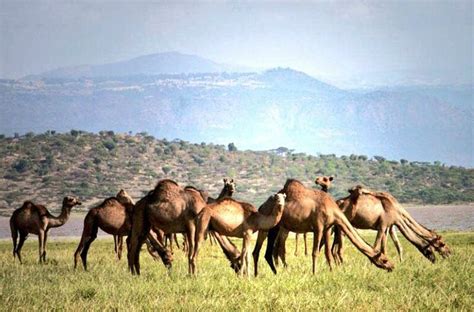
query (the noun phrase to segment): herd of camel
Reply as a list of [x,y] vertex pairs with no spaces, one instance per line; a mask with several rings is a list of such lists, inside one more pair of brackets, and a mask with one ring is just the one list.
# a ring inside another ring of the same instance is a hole
[[[199,250],[206,237],[217,242],[236,273],[248,275],[250,254],[249,250],[252,234],[258,232],[257,242],[253,251],[254,275],[258,276],[258,259],[264,240],[268,238],[265,258],[272,271],[276,273],[275,262],[281,261],[286,267],[285,242],[290,231],[304,235],[306,253],[306,233],[314,232],[312,254],[312,272],[315,273],[318,254],[324,245],[324,254],[330,269],[343,263],[343,234],[377,267],[390,271],[394,268],[386,253],[387,235],[390,234],[402,261],[402,249],[394,227],[429,260],[435,262],[435,252],[446,258],[452,253],[438,234],[415,221],[393,196],[385,192],[375,192],[359,185],[349,189],[349,195],[336,201],[327,193],[334,177],[318,177],[315,182],[321,189],[309,188],[296,180],[290,178],[279,192],[269,197],[258,209],[251,204],[234,199],[235,185],[233,179],[224,179],[224,187],[217,198],[209,197],[207,192],[191,186],[181,187],[174,181],[167,179],[159,181],[154,189],[136,203],[124,190],[93,208],[86,215],[81,239],[74,256],[74,269],[80,260],[87,271],[87,255],[91,244],[96,239],[99,228],[114,237],[116,258],[121,259],[123,239],[127,235],[128,264],[132,274],[140,274],[140,251],[144,243],[153,259],[161,259],[166,267],[171,268],[173,259],[171,239],[176,239],[176,233],[184,234],[183,246],[188,257],[188,272],[195,275]],[[50,214],[46,207],[27,201],[11,215],[10,224],[13,243],[13,255],[22,262],[21,249],[29,233],[39,235],[39,262],[46,261],[46,243],[49,229],[61,226],[67,222],[72,208],[82,203],[76,198],[68,196],[64,198],[60,215],[56,217]],[[364,241],[354,228],[377,230],[377,235],[373,247]],[[242,250],[238,249],[228,237],[243,238]],[[331,236],[334,243],[330,246]]]

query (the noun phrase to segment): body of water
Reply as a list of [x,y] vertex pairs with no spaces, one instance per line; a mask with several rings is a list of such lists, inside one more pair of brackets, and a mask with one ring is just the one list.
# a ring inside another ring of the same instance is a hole
[[[404,206],[416,221],[433,230],[442,231],[446,230],[465,231],[474,231],[474,205],[455,205],[451,206]],[[80,237],[82,233],[83,223],[85,215],[72,215],[70,219],[64,226],[50,230],[49,238],[54,239],[54,237]],[[9,217],[0,217],[0,239],[11,238],[9,223]],[[104,232],[99,230],[98,236],[109,235]]]

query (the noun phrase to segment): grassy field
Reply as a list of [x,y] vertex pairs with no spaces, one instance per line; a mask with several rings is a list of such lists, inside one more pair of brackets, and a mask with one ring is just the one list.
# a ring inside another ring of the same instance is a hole
[[[310,274],[311,257],[302,255],[300,247],[300,256],[294,257],[294,239],[287,240],[289,269],[281,269],[277,276],[273,275],[264,261],[260,262],[260,277],[239,278],[232,272],[219,249],[206,243],[198,260],[198,277],[187,276],[187,262],[182,252],[175,250],[174,270],[169,274],[161,263],[154,262],[146,252],[142,252],[142,276],[130,276],[125,259],[119,262],[114,259],[112,239],[100,239],[92,245],[89,255],[90,271],[73,270],[73,254],[78,241],[71,239],[50,241],[48,245],[48,262],[42,266],[37,263],[37,241],[35,235],[29,239],[23,249],[24,265],[13,261],[10,240],[0,240],[0,307],[1,311],[22,310],[49,310],[53,309],[78,311],[89,310],[191,310],[195,311],[216,310],[337,310],[376,311],[441,310],[472,311],[474,300],[472,291],[474,284],[474,232],[464,233],[444,233],[447,242],[454,251],[454,255],[433,265],[422,257],[415,248],[404,240],[405,258],[402,263],[398,262],[393,244],[389,243],[389,254],[396,264],[396,268],[391,274],[379,270],[353,247],[349,245],[346,252],[346,264],[330,273],[322,255],[319,259],[317,275]],[[373,234],[363,234],[368,240],[373,241]]]

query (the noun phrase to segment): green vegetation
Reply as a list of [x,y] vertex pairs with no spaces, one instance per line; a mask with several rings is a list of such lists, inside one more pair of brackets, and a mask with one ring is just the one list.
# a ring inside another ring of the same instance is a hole
[[127,189],[133,196],[139,197],[153,187],[160,178],[171,178],[183,184],[190,184],[209,191],[213,195],[217,195],[222,185],[222,177],[230,176],[237,181],[238,198],[259,204],[271,193],[281,188],[287,178],[299,179],[309,186],[315,186],[313,180],[320,175],[335,175],[335,183],[331,193],[336,198],[346,196],[348,188],[358,183],[374,189],[389,191],[402,202],[433,204],[441,204],[474,202],[474,170],[453,166],[446,166],[438,162],[433,163],[387,160],[381,156],[350,155],[337,157],[333,154],[313,156],[295,152],[285,147],[270,151],[239,151],[235,144],[219,145],[202,143],[195,144],[180,140],[159,140],[145,133],[135,134],[118,134],[111,131],[101,131],[98,135],[77,130],[62,134],[51,131],[37,135],[31,134],[13,137],[0,137],[0,213],[8,215],[26,199],[34,199],[50,207],[57,207],[62,197],[69,194],[81,196],[84,201],[90,202],[113,195],[121,188]]
[[[154,262],[144,249],[141,256],[142,275],[138,277],[129,275],[125,258],[118,262],[114,259],[112,238],[98,239],[91,247],[89,255],[89,272],[85,272],[80,268],[74,272],[72,255],[77,245],[77,240],[50,241],[48,245],[48,262],[42,266],[37,263],[37,243],[35,239],[27,241],[23,250],[24,265],[12,260],[10,241],[0,241],[0,310],[67,310],[71,311],[136,310],[156,310],[205,311],[209,310],[290,311],[296,310],[311,311],[417,311],[421,310],[470,311],[474,305],[472,290],[474,271],[471,258],[474,253],[474,233],[442,233],[455,252],[452,257],[433,264],[424,259],[418,251],[403,239],[406,257],[402,263],[396,261],[396,253],[393,244],[389,243],[389,254],[396,264],[395,270],[391,273],[380,270],[373,265],[351,245],[346,250],[346,264],[330,272],[322,255],[318,259],[318,273],[314,276],[310,274],[311,256],[302,256],[300,244],[300,257],[294,257],[294,239],[289,239],[287,244],[289,268],[274,276],[262,258],[259,266],[261,274],[258,278],[239,278],[232,272],[218,247],[205,243],[198,260],[198,276],[194,278],[187,275],[187,261],[182,251],[174,250],[175,259],[172,271],[169,275],[161,262]],[[375,237],[372,233],[363,235],[372,242]]]

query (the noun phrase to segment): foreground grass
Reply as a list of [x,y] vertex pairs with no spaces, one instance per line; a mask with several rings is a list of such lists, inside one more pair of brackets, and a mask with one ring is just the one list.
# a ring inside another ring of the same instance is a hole
[[[195,278],[187,276],[187,263],[182,251],[175,251],[175,260],[173,269],[170,275],[161,263],[153,261],[146,252],[142,251],[142,275],[138,277],[129,275],[125,258],[118,262],[114,259],[112,239],[102,239],[93,243],[89,254],[90,272],[73,269],[73,254],[77,244],[75,240],[50,241],[48,245],[48,262],[42,266],[37,263],[37,241],[35,235],[29,239],[23,249],[24,265],[13,261],[11,251],[11,241],[0,241],[0,309],[5,311],[16,310],[131,310],[252,310],[390,310],[406,311],[411,310],[471,310],[474,305],[472,290],[474,283],[473,257],[474,253],[474,232],[464,233],[445,233],[445,238],[454,251],[454,255],[433,265],[422,257],[415,248],[404,240],[405,258],[401,264],[397,261],[394,247],[389,243],[389,254],[396,264],[395,272],[387,273],[374,266],[351,245],[346,250],[346,264],[330,273],[322,257],[318,259],[318,273],[314,276],[310,273],[311,257],[302,255],[300,245],[300,257],[293,256],[294,240],[289,239],[287,244],[289,269],[281,269],[277,276],[273,275],[261,256],[260,269],[261,275],[257,278],[239,278],[232,272],[219,249],[206,243],[198,259],[199,273]],[[374,235],[365,235],[368,240],[373,241]]]

